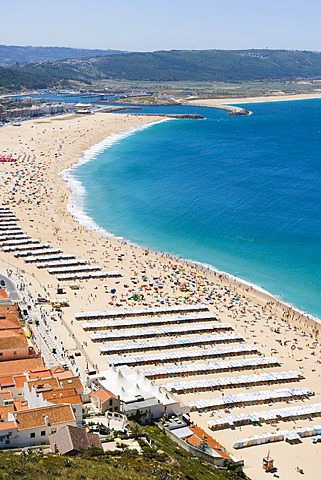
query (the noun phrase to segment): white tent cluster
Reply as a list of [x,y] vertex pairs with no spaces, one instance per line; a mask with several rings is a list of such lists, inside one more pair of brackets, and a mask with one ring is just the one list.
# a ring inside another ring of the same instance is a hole
[[155,337],[173,335],[184,335],[194,333],[209,332],[217,330],[232,330],[232,326],[228,323],[217,323],[215,326],[211,323],[204,323],[202,324],[189,324],[187,328],[185,325],[166,326],[150,328],[128,329],[113,330],[105,332],[95,333],[90,335],[91,340],[95,342],[110,341],[117,339],[139,338],[148,337]]
[[54,254],[58,254],[62,251],[60,249],[56,249],[50,248],[50,244],[46,244],[39,248],[39,245],[35,247],[36,248],[32,250],[18,251],[18,250],[14,252],[14,256],[18,258],[19,257],[23,257],[26,262],[27,257],[36,255],[39,256],[45,256]]
[[[102,272],[100,266],[96,265],[88,265],[86,260],[76,260],[73,255],[68,256],[60,255],[61,250],[57,249],[52,249],[50,244],[46,243],[42,244],[38,239],[34,239],[27,235],[18,227],[16,216],[8,209],[0,210],[0,246],[5,253],[13,253],[15,257],[21,257],[27,259],[27,257],[32,257],[32,261],[36,262],[37,268],[47,268],[49,273],[57,276],[58,280],[71,280],[91,278],[96,278],[117,277],[121,276],[119,272]],[[57,255],[55,258],[47,259],[50,256]],[[42,256],[46,257],[47,262],[45,262]]]
[[186,403],[190,407],[198,410],[209,409],[219,409],[229,407],[235,407],[241,405],[246,405],[282,401],[297,399],[311,396],[314,393],[308,388],[293,388],[291,389],[264,390],[245,394],[226,395],[214,398],[207,398],[205,399]]
[[170,395],[157,386],[138,371],[126,366],[125,367],[117,368],[113,367],[106,371],[101,372],[101,374],[104,378],[104,380],[100,380],[100,383],[103,387],[112,392],[124,402],[135,402],[139,397],[143,397],[146,400],[151,398],[155,398],[160,401],[163,405],[168,405],[176,402]]
[[117,271],[96,271],[96,269],[93,271],[80,271],[73,273],[72,272],[68,273],[62,273],[57,275],[57,279],[60,281],[68,280],[87,279],[108,278],[112,278],[119,277],[122,275]]
[[77,258],[72,259],[62,259],[48,260],[37,262],[36,265],[37,268],[48,268],[60,267],[61,265],[61,261],[63,260],[64,264],[65,265],[69,267],[79,266],[82,265],[86,265],[88,261],[81,259],[75,259]]
[[144,315],[156,315],[165,314],[180,313],[191,312],[208,311],[207,305],[195,304],[193,305],[163,306],[161,307],[145,307],[133,309],[121,309],[104,311],[76,312],[74,315],[76,320],[93,320],[103,318],[109,318],[132,317],[138,317]]
[[45,251],[46,254],[37,256],[38,255],[32,255],[26,258],[25,261],[27,263],[34,263],[38,262],[40,264],[38,265],[48,262],[59,260],[70,260],[75,259],[75,255],[57,253],[49,254],[48,255]]
[[166,352],[145,354],[126,356],[119,356],[113,357],[109,360],[109,364],[116,366],[125,364],[134,366],[158,363],[168,363],[186,360],[190,361],[196,359],[204,359],[216,357],[220,357],[238,355],[253,354],[258,352],[256,345],[248,345],[242,344],[240,345],[232,345],[220,347],[214,347],[198,349],[187,349],[183,351]]
[[256,423],[262,423],[294,420],[300,418],[307,418],[315,416],[321,416],[321,403],[316,404],[305,405],[276,409],[271,409],[259,412],[253,412],[249,414],[240,414],[240,415],[224,417],[217,420],[212,420],[208,422],[208,427],[213,430],[217,430]]
[[196,375],[210,373],[216,373],[224,371],[228,371],[267,367],[278,366],[280,361],[273,357],[254,357],[256,358],[244,359],[240,359],[227,361],[211,362],[184,365],[162,366],[153,368],[139,369],[147,378],[162,378],[176,376]]
[[142,326],[167,324],[176,323],[193,323],[207,321],[219,321],[211,312],[201,312],[194,314],[179,315],[146,317],[131,317],[118,320],[104,320],[88,322],[83,322],[82,327],[85,331],[110,329],[119,328],[126,328],[135,326]]
[[296,430],[280,430],[276,432],[265,433],[242,439],[239,439],[233,442],[233,447],[237,449],[274,442],[283,441],[292,441],[299,440],[306,437],[313,437],[317,435],[320,436],[321,432],[321,425],[315,425],[313,426],[296,428]]
[[212,335],[209,334],[205,335],[198,335],[186,337],[165,339],[142,341],[134,341],[127,343],[112,343],[100,347],[101,354],[110,354],[121,351],[124,352],[129,352],[145,350],[162,349],[178,347],[186,347],[195,345],[206,344],[225,343],[242,341],[243,337],[238,334],[222,334]]
[[183,393],[199,391],[214,390],[224,388],[232,388],[253,385],[282,383],[289,381],[296,381],[303,378],[301,372],[293,371],[285,371],[283,372],[269,372],[258,374],[254,374],[220,378],[205,379],[201,380],[168,383],[164,385],[167,390],[178,393]]

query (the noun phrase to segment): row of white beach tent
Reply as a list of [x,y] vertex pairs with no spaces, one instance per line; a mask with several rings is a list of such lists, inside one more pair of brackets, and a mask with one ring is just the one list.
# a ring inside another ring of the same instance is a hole
[[[25,234],[18,226],[16,216],[8,209],[0,211],[0,245],[5,253],[13,252],[15,257],[26,257],[30,256],[34,257],[45,255],[62,253],[60,249],[52,249],[50,244],[41,244],[38,239],[34,239]],[[58,275],[58,280],[67,280],[74,279],[95,278],[120,277],[119,272],[102,272],[100,266],[96,265],[88,265],[85,260],[70,260],[75,256],[69,256],[68,259],[60,257],[54,263],[49,261],[45,264],[38,260],[37,268],[47,268],[50,274]]]
[[252,412],[249,414],[243,414],[221,418],[217,420],[210,420],[208,423],[208,427],[213,430],[223,429],[228,428],[256,423],[259,423],[275,421],[288,421],[297,419],[302,417],[321,416],[321,403],[316,404],[312,404],[276,409],[271,409],[259,412]]
[[153,368],[139,369],[147,378],[156,378],[173,376],[203,374],[211,372],[213,373],[222,371],[239,370],[250,368],[259,368],[277,366],[279,365],[279,361],[273,357],[254,357],[256,358],[241,359],[226,361],[221,361],[182,365],[160,366]]
[[208,310],[207,306],[199,304],[194,304],[190,305],[169,306],[155,307],[144,307],[133,309],[123,309],[103,311],[77,312],[74,315],[76,320],[86,320],[104,318],[112,318],[123,317],[147,315],[152,315],[167,314],[183,312],[206,311]]
[[3,247],[13,247],[17,246],[30,244],[39,243],[38,240],[30,238],[28,235],[24,235],[24,238],[22,239],[16,239],[6,240],[0,241],[0,246]]
[[102,268],[98,265],[80,265],[78,266],[64,266],[52,268],[48,268],[48,273],[53,274],[78,273],[79,272],[89,272],[98,271]]
[[0,211],[0,219],[11,217],[15,219],[17,219],[15,214],[12,211],[8,210],[6,211]]
[[165,339],[142,341],[138,342],[134,340],[129,343],[113,343],[99,347],[102,354],[109,354],[121,351],[123,352],[158,349],[162,349],[180,347],[186,347],[200,344],[228,342],[235,342],[242,341],[243,337],[238,334],[219,334],[215,335],[206,334],[202,335],[198,335],[186,337]]
[[301,372],[293,371],[286,371],[282,372],[267,372],[259,374],[254,374],[220,378],[216,378],[188,381],[184,381],[168,383],[164,385],[167,390],[178,393],[182,393],[193,392],[199,390],[213,390],[223,388],[229,388],[260,384],[266,384],[298,380],[303,378]]
[[0,224],[0,232],[4,232],[16,230],[18,229],[18,227],[16,223],[11,223],[13,222],[9,223],[9,225]]
[[162,326],[151,328],[144,328],[112,330],[96,333],[90,335],[91,340],[95,342],[100,341],[112,341],[116,339],[138,338],[145,337],[153,337],[171,335],[184,335],[193,333],[215,331],[232,330],[232,326],[227,323],[217,323],[215,324],[206,322],[202,324],[176,325],[172,326]]
[[37,256],[38,255],[33,255],[26,258],[25,261],[27,263],[38,263],[44,263],[52,261],[63,260],[68,260],[75,259],[75,256],[70,254],[65,254],[59,253],[53,254],[49,254],[46,252],[44,253],[46,254]]
[[233,443],[233,447],[236,449],[244,448],[273,442],[284,441],[294,441],[301,438],[312,437],[321,435],[321,425],[316,425],[312,426],[304,427],[299,427],[294,430],[280,430],[276,432],[266,433],[261,434],[252,436],[247,438],[235,440]]
[[3,251],[7,253],[12,252],[28,251],[40,249],[42,250],[44,249],[48,249],[51,247],[50,244],[40,244],[38,240],[36,240],[32,239],[32,241],[26,245],[19,245],[5,246],[3,247]]
[[161,324],[171,324],[201,322],[210,320],[215,322],[219,320],[210,312],[200,312],[200,313],[180,315],[165,316],[143,317],[134,317],[125,318],[118,320],[104,320],[88,322],[83,322],[82,327],[85,331],[94,330],[100,330],[116,328],[120,327],[125,328],[135,326],[143,326]]
[[6,234],[4,235],[0,234],[0,241],[2,246],[6,246],[4,242],[10,241],[14,241],[21,240],[29,238],[28,236],[21,232],[22,233],[14,233]]
[[50,244],[46,244],[41,246],[37,245],[33,247],[33,250],[17,251],[14,252],[14,256],[18,258],[19,257],[24,257],[22,258],[28,257],[32,255],[37,255],[41,256],[42,255],[57,254],[61,253],[61,250],[59,249],[50,248]]
[[0,222],[0,227],[1,225],[2,229],[5,229],[9,227],[15,227],[16,229],[17,225],[16,221],[8,219],[9,220],[7,220]]
[[186,349],[182,351],[178,350],[173,352],[168,352],[152,353],[128,356],[124,355],[113,357],[109,360],[109,364],[115,366],[128,365],[133,366],[150,364],[178,362],[185,360],[189,361],[197,359],[206,359],[208,358],[241,355],[258,353],[257,346],[253,345],[240,344],[238,345],[232,345],[220,347],[210,347],[198,349]]
[[19,234],[24,234],[23,230],[22,229],[17,227],[17,228],[12,229],[8,229],[0,230],[0,238],[2,238],[8,235],[9,236],[11,236]]
[[37,268],[47,268],[63,266],[65,267],[68,266],[87,265],[87,261],[85,260],[79,259],[73,258],[75,259],[63,259],[49,260],[41,262],[37,262],[36,265]]
[[81,271],[77,273],[66,273],[57,275],[57,279],[60,281],[67,280],[87,279],[108,278],[114,278],[122,276],[119,272],[115,271],[99,271],[81,272]]
[[311,396],[314,393],[308,388],[289,388],[287,389],[265,390],[242,394],[226,395],[222,395],[221,397],[209,398],[192,402],[188,402],[187,404],[190,408],[199,410],[208,409],[217,409],[229,407],[233,407],[239,405],[247,405],[255,403],[265,403],[269,402],[282,401]]

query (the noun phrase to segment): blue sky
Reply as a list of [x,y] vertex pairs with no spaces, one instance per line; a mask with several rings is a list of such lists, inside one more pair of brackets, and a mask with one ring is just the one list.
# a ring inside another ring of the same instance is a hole
[[321,17],[321,0],[132,0],[0,0],[0,16],[1,20],[0,45],[66,46],[84,48],[118,49],[132,51],[146,51],[178,49],[216,49],[279,48],[321,51],[321,37],[320,33]]

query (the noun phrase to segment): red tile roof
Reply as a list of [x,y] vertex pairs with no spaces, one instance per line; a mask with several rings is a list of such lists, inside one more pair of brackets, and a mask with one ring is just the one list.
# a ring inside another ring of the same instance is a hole
[[15,383],[12,375],[8,376],[5,376],[0,378],[0,386],[1,388],[12,387],[16,384]]
[[17,376],[13,376],[16,388],[22,388],[24,387],[24,383],[27,382],[27,377],[24,375],[21,375]]
[[38,427],[47,425],[46,421],[52,426],[62,423],[75,422],[75,417],[71,405],[53,405],[53,406],[37,408],[26,411],[15,412],[14,414],[17,422],[18,430],[24,430]]
[[0,397],[4,398],[2,399],[4,400],[8,400],[12,399],[12,393],[8,390],[1,390],[0,393]]
[[38,357],[39,358],[34,358],[17,360],[13,360],[4,362],[0,362],[0,378],[8,375],[16,375],[24,373],[36,368],[42,367],[44,366],[42,358]]
[[[191,426],[189,427],[197,437],[203,441],[203,440],[212,448],[224,458],[229,459],[230,457],[226,452],[225,448],[218,442],[209,435],[202,429],[199,427],[195,425],[196,426]],[[189,440],[190,436],[188,439]]]
[[0,431],[8,430],[16,428],[16,422],[14,421],[8,421],[6,422],[0,422]]
[[95,396],[103,403],[111,398],[117,398],[114,394],[107,390],[103,388],[100,388],[100,389],[94,392],[91,392],[90,396]]
[[197,447],[201,445],[202,444],[202,440],[194,434],[187,438],[186,437],[186,442],[190,444],[195,447]]
[[1,406],[0,409],[0,420],[2,421],[7,420],[8,416],[8,413],[13,412],[14,408],[13,405],[8,405],[6,406]]

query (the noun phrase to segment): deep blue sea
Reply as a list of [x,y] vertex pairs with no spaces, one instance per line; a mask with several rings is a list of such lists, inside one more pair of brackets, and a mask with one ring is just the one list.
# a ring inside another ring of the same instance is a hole
[[[124,137],[92,155],[93,159],[73,170],[73,174],[86,190],[80,192],[79,202],[86,214],[107,231],[136,243],[210,265],[264,288],[283,300],[321,318],[321,100],[305,100],[250,104],[245,106],[254,113],[248,117],[232,117],[219,110],[196,107],[162,107],[161,111],[199,113],[205,116],[206,120],[168,120]],[[151,107],[147,111],[158,112],[157,108]]]

